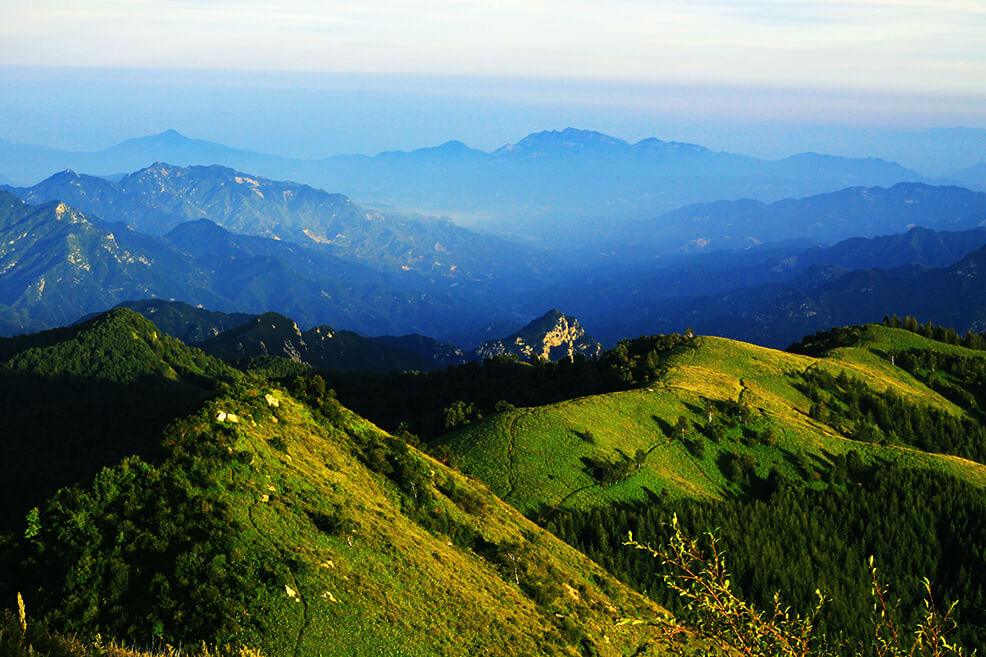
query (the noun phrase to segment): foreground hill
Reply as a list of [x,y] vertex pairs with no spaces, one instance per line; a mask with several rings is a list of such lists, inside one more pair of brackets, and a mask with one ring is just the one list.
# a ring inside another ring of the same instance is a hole
[[0,340],[0,405],[3,409],[5,439],[0,442],[0,530],[21,523],[24,511],[59,487],[90,477],[101,468],[135,453],[150,458],[158,456],[161,430],[176,417],[193,411],[225,385],[239,379],[239,372],[197,350],[190,350],[129,310],[117,310],[76,326],[20,337]]
[[[95,478],[85,473],[34,511],[10,509],[9,517],[28,520],[0,542],[0,592],[6,600],[20,590],[34,619],[83,637],[114,637],[143,645],[152,641],[230,643],[252,646],[267,655],[459,655],[582,655],[665,654],[642,627],[617,627],[620,617],[653,617],[659,609],[493,496],[488,489],[439,464],[337,405],[317,379],[296,379],[289,390],[253,375],[232,374],[219,362],[158,334],[154,326],[130,310],[122,309],[73,329],[4,342],[4,371],[29,372],[47,387],[66,375],[85,375],[92,385],[132,381],[115,366],[133,361],[142,386],[162,403],[170,394],[159,386],[189,376],[171,365],[196,363],[199,384],[213,391],[208,402],[159,431],[160,449],[152,455],[109,458]],[[50,407],[44,394],[33,398],[35,422],[7,438],[4,449],[26,447],[40,436],[58,430],[50,415],[71,419],[69,410]],[[126,437],[144,428],[121,426],[113,434],[91,435],[88,448],[97,449],[113,436]],[[24,467],[25,453],[13,460]]]
[[[463,470],[484,479],[495,492],[527,513],[558,507],[582,508],[628,501],[645,501],[653,494],[669,494],[674,497],[715,498],[731,495],[738,488],[722,471],[723,458],[733,454],[752,459],[757,475],[765,478],[773,469],[793,480],[803,475],[799,468],[826,461],[854,449],[864,461],[882,460],[945,471],[986,487],[986,466],[969,460],[915,450],[906,445],[883,445],[856,441],[840,418],[827,423],[810,416],[813,401],[806,393],[805,373],[815,370],[857,377],[877,391],[889,390],[915,404],[930,406],[948,414],[962,414],[960,408],[883,358],[891,346],[920,348],[930,341],[903,331],[873,326],[860,345],[834,351],[820,358],[782,352],[721,338],[698,337],[662,358],[659,377],[644,388],[583,397],[559,403],[502,412],[441,439]],[[722,440],[705,440],[701,456],[696,456],[688,437],[709,424],[708,415],[726,417],[719,408],[732,403],[742,403],[753,412],[743,431],[727,431]],[[633,457],[640,449],[646,454],[642,463],[618,483],[599,480],[591,462],[618,462],[625,456]],[[986,353],[935,345],[934,349],[953,350],[986,365]],[[674,428],[683,416],[690,423],[683,437]]]
[[[494,492],[637,587],[673,608],[678,602],[661,587],[662,571],[646,558],[620,553],[627,529],[646,542],[663,540],[672,513],[693,533],[719,528],[739,590],[764,607],[777,590],[800,612],[811,608],[816,586],[833,599],[820,617],[821,632],[865,642],[870,605],[865,556],[874,555],[898,591],[909,589],[918,577],[932,577],[942,600],[961,600],[962,642],[981,646],[985,636],[986,564],[978,547],[986,537],[986,426],[983,414],[986,352],[927,338],[908,330],[871,326],[834,330],[803,342],[798,355],[715,337],[642,338],[621,343],[596,365],[547,370],[522,377],[525,389],[514,393],[516,379],[498,379],[492,369],[471,376],[495,385],[505,401],[491,408],[467,386],[459,386],[460,405],[481,405],[483,414],[465,417],[466,425],[432,441],[434,452],[489,485]],[[398,394],[387,410],[403,409],[411,423],[421,411],[401,405]],[[905,598],[904,613],[915,620],[921,612],[916,599]],[[935,329],[942,340],[959,341],[954,333]],[[569,395],[562,402],[552,397],[565,389]]]

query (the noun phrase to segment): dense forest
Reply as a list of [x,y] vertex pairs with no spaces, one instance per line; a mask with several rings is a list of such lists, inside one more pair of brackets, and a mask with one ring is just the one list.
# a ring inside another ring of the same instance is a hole
[[37,504],[63,486],[93,476],[101,467],[111,465],[130,455],[138,455],[153,461],[161,456],[160,437],[166,425],[200,407],[205,400],[217,394],[221,387],[242,377],[238,371],[153,330],[153,326],[128,311],[116,311],[76,326],[18,338],[0,339],[0,406],[5,440],[0,441],[0,531],[21,522],[23,509]]
[[552,513],[546,524],[549,530],[583,551],[619,577],[674,610],[679,609],[679,599],[663,584],[661,564],[650,557],[622,546],[629,530],[641,541],[659,543],[667,539],[671,517],[676,513],[684,529],[693,535],[713,530],[726,548],[726,559],[742,596],[762,608],[768,608],[776,591],[799,613],[808,612],[816,602],[816,587],[830,599],[818,621],[821,632],[854,646],[869,639],[873,627],[870,582],[866,572],[869,554],[888,577],[892,592],[901,598],[904,616],[913,623],[921,611],[917,576],[926,576],[934,583],[936,596],[943,605],[958,599],[960,628],[955,637],[966,646],[986,646],[986,582],[975,574],[986,572],[986,528],[980,523],[986,512],[986,492],[942,475],[881,465],[867,468],[851,452],[848,459],[839,459],[826,474],[824,488],[816,490],[774,479],[771,485],[757,486],[758,494],[711,503],[654,499],[651,503]]
[[[952,454],[981,462],[986,461],[986,426],[972,417],[955,415],[927,406],[921,406],[905,400],[892,391],[876,392],[860,380],[848,376],[843,372],[836,376],[814,368],[805,375],[806,394],[813,402],[809,413],[814,418],[840,428],[847,437],[864,442],[898,443],[916,447],[924,451]],[[978,405],[975,398],[968,392],[970,405]],[[978,362],[973,375],[983,366]]]

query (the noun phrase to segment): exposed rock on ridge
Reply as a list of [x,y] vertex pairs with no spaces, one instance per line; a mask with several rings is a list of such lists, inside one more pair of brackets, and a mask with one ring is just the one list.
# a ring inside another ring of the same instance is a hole
[[481,359],[511,354],[526,360],[534,360],[541,361],[566,359],[574,360],[575,356],[596,357],[602,352],[602,345],[590,337],[576,318],[567,316],[556,309],[552,309],[517,332],[503,339],[488,341],[477,347],[476,354]]

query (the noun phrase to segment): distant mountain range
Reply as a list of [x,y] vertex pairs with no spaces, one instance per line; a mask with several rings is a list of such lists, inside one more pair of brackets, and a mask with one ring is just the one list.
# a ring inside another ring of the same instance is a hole
[[944,230],[956,230],[986,225],[986,194],[954,186],[931,186],[919,183],[900,183],[889,187],[853,187],[803,198],[786,199],[769,204],[753,200],[721,201],[686,206],[647,221],[632,223],[610,234],[611,245],[599,249],[610,249],[620,257],[649,257],[670,252],[695,252],[745,248],[761,244],[791,240],[809,240],[819,243],[830,243],[853,237],[867,237],[905,231],[915,225]]
[[[642,332],[660,332],[680,330],[687,326],[703,333],[744,339],[768,346],[786,346],[803,336],[829,327],[878,321],[888,314],[911,315],[964,332],[968,330],[986,331],[986,247],[980,247],[952,265],[931,268],[913,265],[890,269],[863,268],[850,270],[833,265],[814,265],[793,279],[781,283],[771,282],[709,295],[665,300],[634,316],[605,327],[614,334],[633,335]],[[986,242],[981,234],[975,241]]]
[[29,188],[5,188],[28,203],[37,204],[57,200],[108,222],[123,222],[144,233],[161,236],[186,221],[208,218],[229,231],[316,246],[328,253],[385,271],[459,280],[484,280],[495,274],[521,276],[530,273],[534,256],[528,250],[506,241],[461,228],[448,221],[412,218],[362,209],[342,194],[333,194],[298,183],[275,181],[220,166],[177,166],[158,162],[113,181],[68,170],[60,172]]
[[960,171],[951,176],[955,181],[969,188],[981,191],[986,191],[986,162],[981,162]]
[[[905,233],[868,238],[852,238],[827,247],[806,247],[801,243],[774,244],[740,250],[695,254],[659,261],[657,266],[602,269],[527,297],[527,313],[554,302],[581,318],[606,345],[625,337],[663,331],[680,331],[692,324],[697,330],[731,337],[743,335],[748,339],[786,347],[789,332],[750,332],[750,317],[706,325],[701,322],[730,306],[721,306],[741,297],[752,313],[773,314],[772,304],[779,303],[778,291],[797,289],[803,285],[832,281],[852,271],[894,271],[909,267],[920,270],[948,267],[973,252],[986,247],[986,228],[961,231],[937,231],[925,228],[913,228]],[[889,292],[883,300],[873,302],[873,308],[882,304],[885,310],[866,315],[865,321],[878,321],[884,313],[903,312],[900,299]],[[957,313],[959,319],[978,310],[971,296]],[[815,321],[837,325],[841,321],[834,315],[807,323],[812,333]],[[920,294],[938,295],[932,290],[917,290],[907,295],[909,304]],[[937,311],[927,318],[944,321]]]
[[649,139],[631,143],[593,131],[569,129],[536,133],[489,153],[473,149],[458,141],[408,152],[385,152],[375,156],[336,156],[318,160],[299,160],[249,152],[186,137],[172,130],[157,135],[129,140],[103,151],[87,153],[61,151],[0,141],[0,171],[22,183],[31,183],[66,168],[106,175],[143,168],[162,160],[178,165],[218,164],[275,178],[295,180],[344,193],[362,203],[453,217],[459,223],[549,242],[604,236],[608,223],[642,219],[688,204],[723,199],[752,198],[766,202],[857,186],[886,186],[905,181],[923,181],[922,176],[895,163],[877,159],[855,159],[807,153],[778,160],[768,160],[709,150],[697,145]]
[[[446,344],[483,344],[482,357],[509,352],[524,358],[595,352],[599,345],[553,315],[531,330],[533,335],[555,334],[558,344],[528,340],[524,331],[501,338],[546,307],[564,307],[588,323],[606,345],[627,336],[710,321],[700,308],[714,295],[731,295],[717,308],[724,312],[741,289],[765,319],[788,303],[771,284],[807,294],[851,271],[916,266],[942,268],[983,245],[982,233],[973,229],[986,220],[986,194],[959,188],[906,182],[888,187],[859,187],[767,204],[749,199],[688,206],[654,219],[610,228],[608,240],[577,248],[560,237],[554,249],[532,248],[439,221],[367,211],[346,197],[290,182],[279,182],[215,165],[184,167],[158,163],[112,181],[66,170],[32,187],[0,191],[0,335],[53,327],[134,299],[173,299],[229,313],[280,313],[307,329],[330,326],[334,336],[418,335]],[[485,156],[453,144],[442,148],[462,159],[499,158],[540,162],[567,148],[575,154],[560,161],[650,148],[702,154],[688,145],[628,144],[596,133],[569,136],[548,133]],[[429,367],[444,348],[427,341],[417,345],[376,343],[362,351],[367,357],[413,369]],[[757,332],[727,332],[731,336],[777,344],[814,331],[814,326],[777,331],[769,327]],[[814,243],[903,231],[915,226],[934,228],[823,248]],[[308,354],[306,361],[343,363],[352,347],[328,355]],[[209,337],[200,321],[185,327],[196,343]],[[954,316],[963,328],[978,319],[969,312]],[[391,153],[379,156],[398,160],[426,155]],[[886,312],[896,311],[896,297],[885,297]],[[834,309],[823,324],[837,324],[840,316]],[[721,324],[695,326],[705,332],[717,332]],[[390,348],[410,352],[399,357]]]
[[407,328],[438,336],[454,328],[485,325],[492,314],[465,290],[457,295],[436,290],[423,279],[379,272],[369,266],[341,259],[327,252],[281,240],[234,234],[205,219],[187,222],[163,236],[148,236],[119,223],[109,224],[57,201],[36,205],[26,204],[9,194],[0,192],[0,334],[12,334],[69,323],[83,315],[106,309],[126,300],[153,297],[181,300],[221,310],[260,313],[271,309],[288,313],[309,326],[329,322],[366,333],[402,332]]

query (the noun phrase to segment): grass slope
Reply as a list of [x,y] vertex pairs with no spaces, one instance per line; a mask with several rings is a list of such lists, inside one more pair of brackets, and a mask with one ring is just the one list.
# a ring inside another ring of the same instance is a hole
[[[399,496],[387,480],[371,472],[353,457],[348,434],[380,434],[375,426],[347,412],[341,428],[318,423],[304,406],[277,391],[278,407],[268,411],[250,398],[218,400],[203,416],[205,422],[219,409],[260,420],[240,425],[235,449],[246,450],[254,455],[249,469],[234,479],[234,505],[249,528],[241,540],[263,542],[294,566],[283,584],[299,592],[295,599],[279,586],[264,603],[264,629],[250,642],[267,654],[321,655],[343,647],[346,655],[580,654],[559,634],[557,613],[565,615],[604,654],[625,654],[642,641],[614,627],[617,618],[658,613],[642,598],[629,592],[580,554],[538,528],[476,484],[429,459],[433,480],[450,479],[483,500],[483,510],[472,516],[439,492],[440,507],[457,521],[472,528],[491,544],[517,543],[533,569],[531,576],[555,583],[543,604],[533,601],[516,582],[474,551],[458,546],[445,535],[428,531],[402,512]],[[318,528],[311,518],[337,513],[341,508],[346,531],[332,535]]]
[[[646,627],[617,625],[621,618],[652,618],[663,613],[654,603],[614,579],[586,557],[525,518],[486,488],[394,439],[369,422],[334,404],[316,405],[304,390],[293,395],[254,374],[230,377],[198,410],[162,429],[164,454],[152,461],[131,456],[47,500],[12,534],[0,537],[0,592],[6,600],[21,590],[32,619],[83,639],[96,633],[138,645],[179,639],[251,646],[267,656],[594,655],[666,654]],[[193,364],[202,378],[225,367],[203,353],[157,335],[152,324],[128,310],[117,310],[80,330],[43,336],[43,345],[19,353],[7,364],[37,360],[61,371],[96,377],[87,364],[96,354],[110,364],[148,357],[146,376],[172,380],[177,364]]]
[[[736,493],[735,486],[722,475],[720,464],[725,452],[751,456],[761,477],[774,468],[783,475],[811,480],[815,465],[830,462],[833,456],[855,449],[866,461],[881,459],[952,473],[977,485],[986,486],[986,466],[955,456],[925,453],[904,446],[864,443],[848,439],[833,427],[809,417],[811,402],[804,394],[802,375],[816,366],[835,374],[843,371],[879,391],[890,389],[907,400],[959,415],[962,410],[889,361],[888,354],[907,349],[933,349],[984,359],[986,354],[933,341],[906,331],[867,325],[857,345],[836,349],[817,359],[717,337],[699,337],[691,348],[678,349],[665,360],[666,372],[648,388],[579,398],[551,405],[507,411],[448,435],[443,441],[461,469],[487,482],[494,492],[527,514],[550,513],[552,508],[589,508],[617,502],[646,500],[653,493],[692,498],[716,498]],[[673,429],[679,417],[686,417],[695,428],[707,424],[707,400],[744,402],[754,409],[753,417],[741,427],[730,429],[722,442],[709,441],[700,459],[690,452]],[[647,453],[642,467],[620,481],[606,486],[591,475],[584,458],[611,461],[636,454],[639,449]],[[773,445],[744,439],[744,434],[769,431],[774,435]]]

